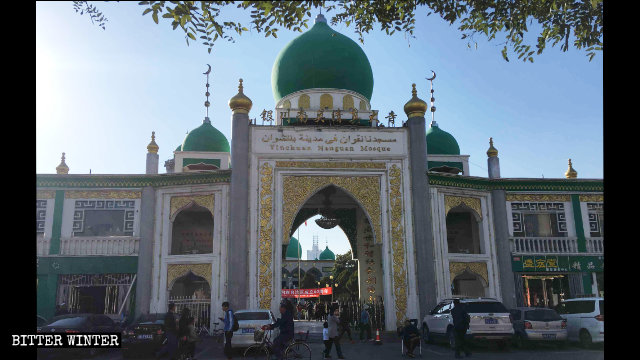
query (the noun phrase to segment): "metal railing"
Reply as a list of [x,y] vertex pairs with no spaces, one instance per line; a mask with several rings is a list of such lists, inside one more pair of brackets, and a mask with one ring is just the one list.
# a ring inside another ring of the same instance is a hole
[[50,239],[42,236],[37,236],[37,256],[45,256],[49,254],[50,244]]
[[510,242],[511,252],[515,254],[543,253],[558,254],[571,254],[578,253],[577,237],[509,237]]
[[[176,314],[181,315],[184,308],[188,308],[190,310],[191,316],[195,318],[195,327],[198,329],[204,326],[208,329],[210,329],[211,303],[211,299],[196,299],[191,296],[182,296],[184,297],[175,296],[168,299],[168,303],[174,303],[176,307]],[[222,325],[218,327],[222,327]]]

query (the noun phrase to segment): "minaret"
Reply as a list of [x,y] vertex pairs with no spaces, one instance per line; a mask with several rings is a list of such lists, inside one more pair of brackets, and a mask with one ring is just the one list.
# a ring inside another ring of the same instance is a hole
[[577,171],[573,169],[571,159],[568,159],[568,169],[565,174],[566,179],[577,178]]
[[[506,194],[504,189],[494,188],[491,192],[491,210],[493,214],[493,220],[498,270],[498,275],[500,279],[502,302],[509,308],[523,305],[517,304],[515,292],[515,279],[511,262],[511,251],[509,242],[508,219],[506,205]],[[499,164],[498,151],[494,146],[492,137],[489,140],[490,146],[486,153],[488,157],[487,161],[488,165],[488,175],[490,179],[496,179],[500,178],[500,168]]]
[[63,151],[61,159],[61,163],[56,167],[56,170],[57,174],[68,174],[69,170],[69,168],[65,162],[65,154]]
[[228,262],[228,299],[236,309],[247,308],[249,278],[248,267],[248,233],[249,225],[248,220],[249,198],[249,124],[250,120],[248,114],[252,106],[252,102],[243,92],[242,79],[239,79],[238,93],[229,100],[229,106],[232,111],[232,131],[231,154],[232,171],[231,175],[229,228],[228,259],[234,259]]
[[[436,299],[433,295],[436,291],[435,269],[433,261],[434,257],[432,223],[431,219],[429,187],[427,175],[427,152],[425,115],[428,104],[417,97],[416,85],[412,83],[412,98],[403,106],[408,118],[406,124],[408,128],[409,148],[409,171],[411,187],[412,205],[414,231],[413,229],[417,275],[417,292],[419,307],[419,316],[426,314],[436,305]],[[435,110],[432,106],[432,117]]]
[[500,168],[498,155],[498,151],[495,147],[494,149],[493,140],[491,136],[490,141],[490,146],[486,153],[488,157],[487,163],[488,161],[488,175],[490,179],[496,178],[500,178]]
[[152,131],[151,142],[148,144],[147,149],[148,151],[146,159],[146,174],[158,174],[159,158],[158,152],[159,148],[155,141],[155,131]]

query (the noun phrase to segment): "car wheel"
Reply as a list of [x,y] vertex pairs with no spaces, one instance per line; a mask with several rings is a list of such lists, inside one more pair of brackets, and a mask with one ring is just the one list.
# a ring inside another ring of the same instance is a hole
[[424,342],[428,344],[432,343],[432,339],[428,328],[426,324],[423,324],[422,331],[422,337]]
[[456,345],[455,332],[454,333],[453,328],[450,327],[447,331],[447,337],[449,341],[449,346],[450,344],[451,349],[455,350]]
[[583,348],[587,348],[591,347],[593,343],[592,340],[591,336],[587,330],[586,329],[582,329],[579,335],[580,342]]

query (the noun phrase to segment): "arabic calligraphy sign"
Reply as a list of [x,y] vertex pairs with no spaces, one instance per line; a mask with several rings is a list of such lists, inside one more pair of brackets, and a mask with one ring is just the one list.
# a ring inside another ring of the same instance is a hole
[[315,154],[332,153],[330,154],[341,153],[350,155],[357,154],[369,154],[374,155],[385,154],[404,155],[404,131],[382,131],[378,130],[362,131],[317,130],[261,129],[253,129],[253,136],[254,152],[263,153]]

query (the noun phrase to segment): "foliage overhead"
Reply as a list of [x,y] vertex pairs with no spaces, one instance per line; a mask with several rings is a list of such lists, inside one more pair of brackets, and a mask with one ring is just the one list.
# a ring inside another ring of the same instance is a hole
[[[455,23],[469,47],[473,44],[478,47],[474,35],[484,36],[490,41],[498,37],[503,39],[502,57],[507,61],[509,48],[522,60],[533,62],[533,54],[540,55],[548,45],[554,46],[559,43],[561,50],[565,52],[571,47],[585,51],[590,61],[603,47],[603,0],[416,0],[412,1],[366,0],[344,0],[334,1],[311,0],[305,1],[142,1],[138,4],[144,8],[142,15],[150,14],[157,25],[161,18],[169,20],[174,30],[179,27],[184,31],[187,44],[199,38],[210,54],[215,42],[220,39],[234,42],[234,33],[240,35],[250,29],[276,38],[280,28],[301,32],[308,27],[312,9],[323,9],[334,14],[330,20],[332,25],[343,23],[348,27],[353,24],[360,41],[364,43],[364,34],[370,32],[377,25],[389,35],[402,31],[408,38],[413,38],[416,16],[438,15],[451,25]],[[235,21],[225,21],[220,18],[221,8],[231,6],[250,11],[251,24],[248,28]],[[82,14],[86,13],[104,29],[105,18],[98,9],[84,1],[74,1],[74,9]],[[536,41],[525,41],[525,35],[535,23],[536,29]]]

